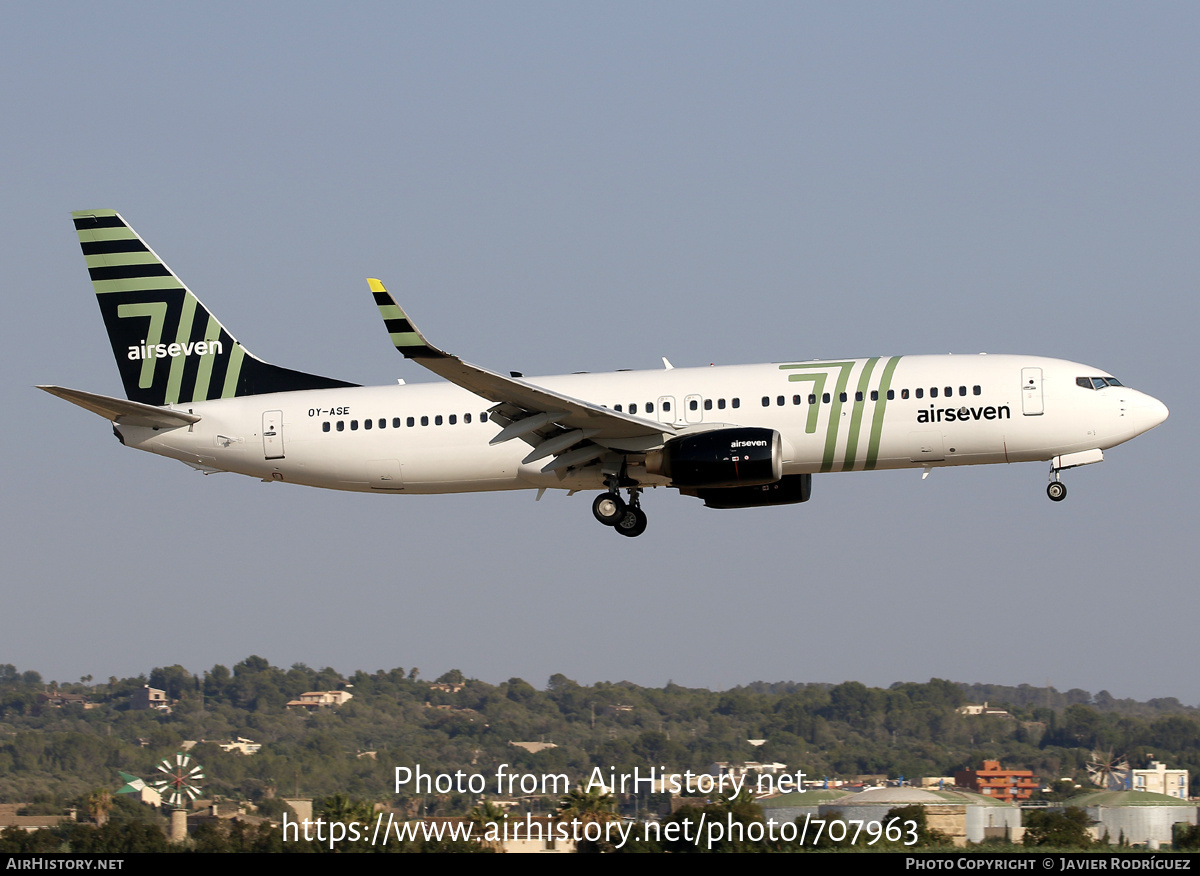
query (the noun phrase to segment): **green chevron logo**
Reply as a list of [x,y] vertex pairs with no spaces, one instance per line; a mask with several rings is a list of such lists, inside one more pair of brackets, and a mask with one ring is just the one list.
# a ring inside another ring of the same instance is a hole
[[[888,358],[880,372],[875,370],[882,357],[875,357],[862,361],[794,363],[779,365],[780,370],[789,372],[787,381],[810,384],[810,395],[816,397],[817,403],[809,405],[805,429],[806,434],[816,434],[823,411],[828,409],[821,472],[834,472],[843,420],[847,420],[843,444],[843,458],[838,471],[853,471],[861,458],[861,470],[873,470],[877,463],[884,419],[892,378],[900,356]],[[854,400],[841,401],[858,369]],[[832,385],[829,403],[824,402],[826,387]],[[843,406],[849,406],[849,418],[843,415]],[[877,383],[872,380],[876,373],[880,374]],[[876,400],[871,400],[871,392],[876,392]],[[864,422],[868,424],[864,436]],[[867,445],[862,447],[864,437]]]

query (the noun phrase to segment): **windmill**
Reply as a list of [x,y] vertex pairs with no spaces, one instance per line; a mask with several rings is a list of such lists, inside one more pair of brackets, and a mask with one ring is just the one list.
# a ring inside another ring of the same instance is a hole
[[173,756],[165,758],[156,768],[160,774],[150,781],[151,785],[161,793],[165,805],[174,809],[183,809],[200,795],[198,781],[204,778],[203,769],[198,763],[194,763],[189,755],[178,752]]
[[1086,766],[1091,781],[1096,785],[1106,790],[1117,791],[1127,789],[1130,775],[1130,764],[1125,756],[1114,756],[1112,749],[1105,752],[1094,750]]

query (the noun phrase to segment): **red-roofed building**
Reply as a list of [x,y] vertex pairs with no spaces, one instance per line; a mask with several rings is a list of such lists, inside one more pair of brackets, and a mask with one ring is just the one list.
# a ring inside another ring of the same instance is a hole
[[959,771],[955,773],[955,781],[956,785],[1005,802],[1017,802],[1029,799],[1038,786],[1038,780],[1030,770],[1003,770],[999,761],[985,760],[981,769]]

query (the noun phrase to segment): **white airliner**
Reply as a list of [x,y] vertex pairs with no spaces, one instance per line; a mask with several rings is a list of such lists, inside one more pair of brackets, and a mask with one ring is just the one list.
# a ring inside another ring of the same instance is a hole
[[639,494],[647,487],[670,487],[719,509],[807,502],[814,473],[933,467],[1037,461],[1050,462],[1049,498],[1059,502],[1067,494],[1059,472],[1103,460],[1103,452],[1162,423],[1169,414],[1164,404],[1092,366],[1048,358],[1007,355],[898,356],[718,367],[673,368],[665,359],[663,370],[573,374],[533,379],[503,375],[468,363],[429,344],[377,279],[367,281],[397,350],[449,382],[365,387],[269,365],[242,347],[114,210],[77,211],[73,217],[128,398],[120,399],[54,386],[39,387],[112,421],[121,443],[181,461],[205,473],[234,472],[263,479],[339,490],[422,494],[525,489],[599,490],[592,507],[595,518],[626,536],[638,536],[647,528]]

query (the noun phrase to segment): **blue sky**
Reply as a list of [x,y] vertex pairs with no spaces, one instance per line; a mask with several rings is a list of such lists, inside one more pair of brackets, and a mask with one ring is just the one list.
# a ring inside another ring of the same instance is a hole
[[[725,687],[756,680],[1022,682],[1200,703],[1195,657],[1198,482],[1187,448],[1198,428],[1185,369],[1197,320],[1199,9],[1191,4],[363,4],[45,5],[10,6],[0,45],[8,318],[0,323],[3,404],[5,609],[0,614],[0,659],[60,680],[134,674],[177,662],[197,671],[252,655],[347,670],[401,667],[544,684],[548,676]],[[239,338],[267,361],[367,384],[431,379],[388,345],[363,279],[380,276],[435,343],[491,368],[536,374],[720,363],[944,352],[1033,353],[1090,363],[1163,400],[1173,412],[1164,426],[1067,477],[1072,495],[1060,505],[1045,500],[1043,465],[816,477],[809,505],[720,513],[666,490],[647,496],[651,529],[639,540],[618,539],[592,522],[587,497],[525,493],[431,497],[341,495],[198,472],[118,446],[104,422],[31,388],[49,382],[119,396],[120,386],[68,215],[78,208],[117,208]]]

